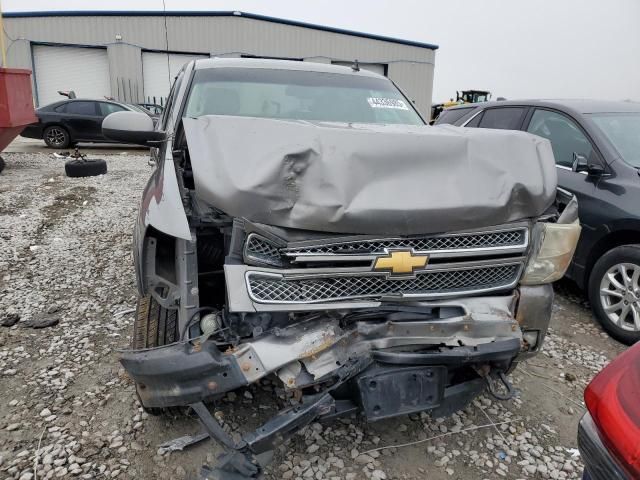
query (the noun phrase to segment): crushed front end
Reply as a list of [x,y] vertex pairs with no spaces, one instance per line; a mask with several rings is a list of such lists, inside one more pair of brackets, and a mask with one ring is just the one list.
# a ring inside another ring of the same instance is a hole
[[[273,374],[300,399],[299,407],[287,410],[255,432],[245,435],[242,445],[234,445],[253,456],[270,450],[286,435],[316,419],[360,411],[371,421],[425,410],[434,416],[446,416],[462,408],[487,387],[499,399],[511,395],[505,376],[519,361],[540,350],[550,318],[553,295],[551,284],[523,285],[538,265],[546,228],[576,227],[573,221],[559,226],[553,216],[537,223],[519,222],[479,230],[427,236],[388,237],[327,235],[317,232],[307,238],[300,232],[234,219],[225,227],[227,251],[223,265],[227,301],[215,306],[186,308],[184,335],[177,342],[157,348],[125,352],[121,361],[137,385],[140,398],[146,408],[195,405]],[[204,271],[189,280],[188,292],[201,294],[220,287],[221,271],[211,277]],[[185,249],[175,253],[178,259],[213,249],[196,245],[213,237],[194,234],[192,242],[179,242]],[[146,277],[151,292],[166,292],[169,281],[156,272]],[[146,255],[157,255],[152,240]]]
[[[548,142],[531,136],[500,132],[454,131],[377,127],[324,126],[253,119],[234,119],[211,116],[185,120],[187,140],[178,135],[157,182],[150,181],[136,231],[136,265],[141,296],[132,350],[123,352],[121,362],[135,382],[140,400],[147,410],[190,405],[199,417],[206,433],[229,450],[219,469],[202,474],[207,478],[251,478],[259,472],[255,460],[308,422],[360,411],[370,421],[422,411],[442,417],[462,408],[484,389],[502,400],[513,395],[506,375],[522,360],[540,351],[550,320],[553,295],[551,282],[561,277],[570,262],[579,234],[576,200],[556,190],[554,162]],[[236,442],[217,423],[203,403],[271,375],[299,401]],[[174,236],[153,225],[158,208],[185,210],[188,235]],[[160,187],[167,189],[174,169],[181,203],[170,205],[164,196],[154,204]],[[236,159],[257,159],[251,169]],[[343,171],[359,171],[358,178],[346,178]],[[512,158],[524,158],[516,169]],[[493,177],[478,184],[489,171]]]

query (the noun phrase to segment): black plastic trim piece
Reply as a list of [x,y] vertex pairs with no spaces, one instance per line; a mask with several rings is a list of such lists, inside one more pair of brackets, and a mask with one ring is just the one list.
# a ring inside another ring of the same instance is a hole
[[131,377],[138,385],[138,391],[142,402],[146,408],[176,406],[193,404],[248,384],[234,357],[224,356],[211,341],[199,344],[183,342],[146,350],[126,351],[121,354],[120,362]]
[[590,480],[632,480],[632,477],[627,475],[619,464],[601,440],[598,429],[588,411],[579,422],[578,431],[578,446]]
[[464,346],[449,348],[443,347],[436,351],[432,351],[416,353],[377,351],[372,352],[374,360],[381,363],[399,365],[439,365],[456,366],[484,362],[490,362],[494,363],[513,359],[518,353],[520,349],[520,340],[516,338],[473,346]]

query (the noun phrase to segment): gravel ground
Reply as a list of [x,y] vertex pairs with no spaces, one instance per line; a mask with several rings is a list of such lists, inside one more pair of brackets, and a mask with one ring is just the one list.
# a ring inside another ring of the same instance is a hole
[[[133,385],[117,362],[118,349],[127,348],[136,296],[130,251],[132,227],[142,188],[151,171],[144,156],[107,156],[109,174],[86,179],[70,179],[63,175],[63,161],[44,154],[6,154],[7,168],[0,177],[0,445],[0,479],[92,478],[151,479],[193,478],[201,464],[213,462],[218,450],[210,440],[183,452],[165,453],[157,445],[178,436],[199,431],[195,419],[187,417],[151,417],[143,413],[135,398]],[[576,451],[576,427],[583,410],[582,391],[593,375],[624,348],[596,327],[583,297],[570,284],[559,284],[550,334],[541,355],[521,365],[511,377],[519,396],[510,402],[497,402],[484,395],[450,418],[436,421],[422,414],[369,424],[356,417],[306,427],[278,450],[265,475],[269,479],[463,479],[578,479],[583,465]],[[229,394],[215,410],[230,430],[255,427],[285,403],[284,391],[267,380],[254,388]]]

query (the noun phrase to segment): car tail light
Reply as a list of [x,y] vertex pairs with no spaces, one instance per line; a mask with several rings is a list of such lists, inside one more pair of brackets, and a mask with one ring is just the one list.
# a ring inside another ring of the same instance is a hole
[[633,478],[640,478],[640,342],[619,356],[595,377],[585,390],[585,400],[588,410],[597,426],[604,442],[611,450],[614,455]]

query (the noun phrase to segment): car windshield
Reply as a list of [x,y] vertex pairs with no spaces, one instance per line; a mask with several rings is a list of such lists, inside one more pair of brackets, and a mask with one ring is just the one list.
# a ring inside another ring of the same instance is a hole
[[625,162],[637,168],[640,168],[640,112],[636,113],[619,113],[591,114],[591,118],[614,146]]
[[333,122],[391,124],[424,125],[423,121],[408,101],[388,79],[367,76],[278,69],[246,68],[225,68],[200,69],[195,73],[184,116],[197,117],[204,115],[223,115]]
[[127,104],[127,106],[133,110],[144,113],[149,115],[151,113],[148,109],[141,107],[137,105],[131,104]]

